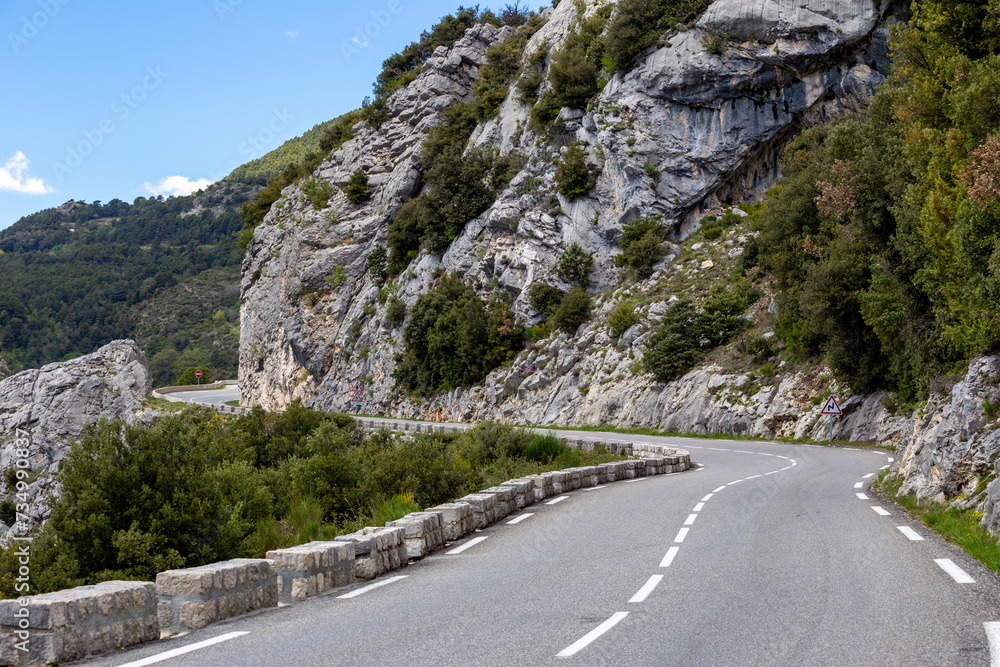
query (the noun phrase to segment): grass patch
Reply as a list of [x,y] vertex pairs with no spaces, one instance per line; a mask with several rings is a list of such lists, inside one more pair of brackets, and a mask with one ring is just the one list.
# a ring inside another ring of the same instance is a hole
[[892,501],[903,507],[910,516],[918,520],[950,543],[960,547],[968,554],[996,573],[1000,573],[1000,544],[995,537],[979,525],[983,514],[977,510],[963,510],[940,503],[920,502],[914,493],[896,497],[904,479],[899,476],[890,476],[888,469],[877,480],[873,487],[884,499]]

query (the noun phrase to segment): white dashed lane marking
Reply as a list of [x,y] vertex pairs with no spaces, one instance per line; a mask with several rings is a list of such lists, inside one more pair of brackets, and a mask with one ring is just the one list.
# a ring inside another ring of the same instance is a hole
[[882,516],[889,516],[892,514],[880,506],[871,506],[872,509],[878,514]]
[[122,665],[119,667],[142,667],[160,662],[226,641],[245,635],[250,633],[242,630],[238,632],[233,632],[210,639],[183,647],[175,649],[139,660]]
[[682,527],[679,531],[674,541],[676,543],[682,543],[686,537],[689,531],[689,527]]
[[[337,597],[341,599],[348,599],[356,597],[366,593],[370,591],[406,578],[409,575],[397,575],[374,583],[363,587],[346,594]],[[476,538],[481,541],[486,538]],[[470,545],[466,545],[463,549]]]
[[569,496],[564,495],[556,498],[547,502],[546,504],[549,505],[553,505],[563,501],[569,498]]
[[445,556],[446,555],[457,555],[487,539],[488,536],[482,536],[473,538],[464,544],[450,551],[446,552]]
[[862,493],[856,493],[856,495],[859,499],[864,500],[868,500],[868,496],[866,494]]
[[700,512],[704,508],[705,502],[703,501],[701,502],[700,502],[694,507],[692,511],[695,512]]
[[854,488],[859,489],[863,487],[863,482],[857,482],[856,484],[855,482]]
[[660,567],[669,567],[672,563],[674,559],[679,551],[679,547],[674,546],[669,548],[666,554],[660,564]]
[[629,612],[616,612],[612,616],[576,642],[557,654],[557,657],[571,657],[597,639],[612,628],[627,616]]
[[531,513],[525,513],[507,522],[508,525],[514,525],[519,523],[529,518],[535,514]]
[[658,575],[652,575],[649,579],[629,601],[629,603],[640,603],[646,600],[656,587],[663,579],[664,575],[656,574]]
[[686,519],[683,525],[688,526],[692,525],[698,517],[698,515],[696,514],[690,514]]
[[962,584],[975,583],[975,580],[966,572],[955,563],[949,559],[934,559],[935,563],[948,574],[958,583]]

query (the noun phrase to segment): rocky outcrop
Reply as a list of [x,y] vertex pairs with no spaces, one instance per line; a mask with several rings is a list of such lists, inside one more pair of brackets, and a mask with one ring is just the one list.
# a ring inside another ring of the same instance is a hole
[[[403,203],[419,193],[422,143],[450,103],[467,98],[490,45],[508,38],[510,30],[477,25],[450,49],[441,46],[426,63],[415,80],[388,99],[389,119],[377,130],[358,124],[354,138],[329,157],[312,176],[334,187],[328,206],[317,211],[298,185],[289,186],[256,231],[243,265],[240,359],[240,378],[245,401],[275,410],[298,398],[316,406],[343,409],[354,381],[366,381],[366,411],[430,416],[428,407],[400,398],[393,384],[394,357],[401,349],[402,327],[386,323],[383,290],[391,289],[411,308],[442,271],[455,272],[484,296],[496,289],[512,296],[514,312],[529,325],[541,319],[528,302],[527,288],[540,279],[568,288],[552,275],[563,250],[576,242],[595,255],[592,291],[608,290],[622,280],[612,261],[623,225],[639,216],[662,214],[679,241],[695,227],[705,210],[723,201],[754,198],[774,181],[779,150],[796,129],[846,110],[861,108],[883,78],[887,31],[879,22],[886,5],[819,0],[798,5],[775,0],[750,3],[717,0],[696,27],[665,35],[632,72],[615,75],[587,110],[563,109],[564,136],[585,146],[591,162],[603,169],[594,190],[572,202],[556,192],[554,174],[560,148],[527,128],[530,108],[510,93],[496,118],[477,128],[472,142],[525,157],[526,165],[488,211],[471,221],[443,255],[422,254],[390,285],[383,286],[369,277],[365,260],[377,242],[384,244],[389,224]],[[548,21],[525,46],[526,57],[543,48],[557,50],[578,19],[576,2],[565,0],[544,13]],[[341,191],[357,168],[367,172],[373,197],[358,208]],[[579,336],[567,345],[584,357],[594,354]],[[739,38],[713,42],[714,34],[728,30]],[[584,2],[588,16],[603,3]],[[573,388],[555,402],[571,403]],[[653,421],[656,411],[643,414],[642,421]]]
[[[0,382],[0,472],[0,484],[5,497],[11,497],[14,491],[6,472],[26,459],[16,453],[15,441],[26,433],[29,440],[27,466],[29,484],[26,490],[30,526],[34,527],[47,520],[51,511],[45,499],[50,493],[58,497],[59,491],[55,476],[73,441],[81,436],[87,426],[103,418],[132,421],[151,391],[152,383],[148,364],[141,350],[131,341],[115,341],[101,348],[95,353],[72,360],[18,373]],[[3,535],[11,527],[0,526]]]

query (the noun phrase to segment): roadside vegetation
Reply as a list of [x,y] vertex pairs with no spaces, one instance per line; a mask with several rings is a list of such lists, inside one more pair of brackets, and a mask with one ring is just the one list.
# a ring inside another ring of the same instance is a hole
[[[159,571],[243,557],[260,558],[268,550],[352,532],[366,525],[383,525],[410,512],[449,501],[509,479],[544,471],[621,459],[605,451],[587,452],[571,450],[555,438],[488,422],[460,434],[391,434],[386,430],[366,437],[350,416],[307,410],[296,403],[280,414],[268,414],[256,407],[249,415],[227,419],[207,409],[189,406],[179,413],[163,416],[150,428],[102,421],[73,446],[58,472],[63,495],[54,503],[52,517],[32,542],[31,592],[35,594],[116,579],[152,580]],[[18,565],[13,546],[0,551],[0,597],[13,597]],[[0,501],[0,512],[8,512],[10,500]]]
[[[982,512],[972,509],[964,509],[946,504],[919,501],[914,494],[896,496],[903,483],[902,477],[890,475],[887,469],[877,480],[873,486],[884,498],[901,506],[913,517],[938,534],[947,541],[960,547],[968,554],[996,573],[1000,573],[1000,544],[997,537],[981,526]],[[977,490],[977,495],[984,493],[987,480]]]

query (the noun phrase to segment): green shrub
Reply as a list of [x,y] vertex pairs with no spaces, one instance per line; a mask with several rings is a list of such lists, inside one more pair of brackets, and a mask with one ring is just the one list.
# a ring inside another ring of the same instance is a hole
[[637,57],[656,42],[660,35],[682,23],[687,23],[701,15],[710,3],[710,0],[621,0],[617,5],[608,27],[606,41],[608,54],[618,69],[627,71],[631,68]]
[[609,328],[613,337],[616,339],[620,338],[628,329],[639,322],[639,317],[635,312],[634,307],[631,303],[622,301],[618,303],[612,311],[609,318]]
[[359,112],[360,119],[366,123],[371,129],[379,129],[381,125],[389,118],[387,104],[388,95],[383,96],[377,96],[374,101],[366,97]]
[[325,282],[329,285],[332,290],[337,290],[343,285],[346,280],[346,267],[339,265],[335,267],[330,275],[325,277]]
[[585,55],[574,49],[564,48],[555,55],[550,68],[549,75],[553,90],[561,107],[578,108],[585,108],[589,99],[600,91],[599,80],[599,69],[586,59]]
[[534,104],[538,97],[538,91],[545,79],[545,67],[548,56],[548,46],[544,45],[536,50],[528,59],[524,70],[516,84],[519,100],[525,104]]
[[591,281],[590,276],[594,263],[593,254],[584,251],[578,243],[572,243],[561,256],[557,271],[557,275],[566,282],[583,288],[589,287]]
[[586,161],[586,152],[578,145],[573,145],[567,149],[566,153],[560,159],[555,176],[559,192],[570,199],[575,199],[584,195],[594,187],[598,174],[592,171]]
[[619,242],[622,252],[614,258],[616,266],[626,269],[627,274],[635,280],[642,280],[648,278],[652,273],[654,265],[665,257],[666,253],[665,240],[666,233],[660,221],[661,216],[656,216],[640,218],[624,226],[622,236]]
[[704,355],[706,344],[706,337],[702,328],[702,319],[693,302],[688,297],[677,301],[667,310],[661,323],[650,335],[646,342],[642,363],[644,370],[654,375],[657,380],[666,382],[678,378],[692,368]]
[[532,285],[529,291],[529,298],[532,305],[537,311],[549,317],[555,314],[563,298],[564,294],[561,290],[545,283],[537,282]]
[[[190,367],[184,370],[176,382],[176,386],[184,386],[200,384],[210,384],[211,381],[208,368],[204,366],[198,367]],[[202,372],[202,378],[197,378],[195,374],[198,370]]]
[[383,280],[386,274],[387,258],[387,251],[385,247],[380,244],[376,244],[372,251],[368,254],[367,261],[369,271],[375,281],[379,281]]
[[561,440],[554,436],[550,435],[537,435],[528,446],[524,455],[528,460],[543,463],[550,463],[562,454],[569,449]]
[[540,133],[545,131],[558,116],[562,105],[553,90],[546,90],[539,98],[537,102],[530,112],[530,127],[535,131]]
[[301,188],[303,193],[316,210],[321,210],[327,207],[332,191],[332,186],[328,182],[313,178],[303,184]]
[[552,325],[570,333],[575,332],[577,328],[589,319],[592,306],[591,296],[583,288],[575,287],[566,293],[552,319]]
[[[16,506],[12,499],[5,499],[0,502],[0,523],[2,523],[9,527],[13,526],[16,520]],[[13,488],[8,485],[8,489]]]
[[418,299],[404,332],[404,351],[396,358],[397,364],[394,376],[399,386],[418,395],[427,396],[443,389],[450,390],[460,386],[471,386],[485,377],[487,373],[509,359],[521,348],[524,332],[522,325],[514,323],[506,303],[499,300],[491,301],[488,308],[475,292],[454,275],[446,275],[436,287]]
[[359,205],[370,197],[370,190],[368,176],[362,169],[357,169],[352,175],[348,184],[344,189],[347,198],[355,205]]
[[472,91],[475,98],[477,121],[483,122],[495,116],[508,93],[510,85],[518,74],[525,44],[528,40],[518,33],[505,40],[491,46],[486,52],[486,63],[480,68],[478,80],[473,84]]
[[386,319],[395,326],[399,325],[404,321],[406,314],[406,306],[403,300],[395,296],[388,298],[386,306]]
[[710,227],[708,228],[703,228],[703,237],[707,240],[714,240],[720,237],[723,233],[723,229],[719,227]]

